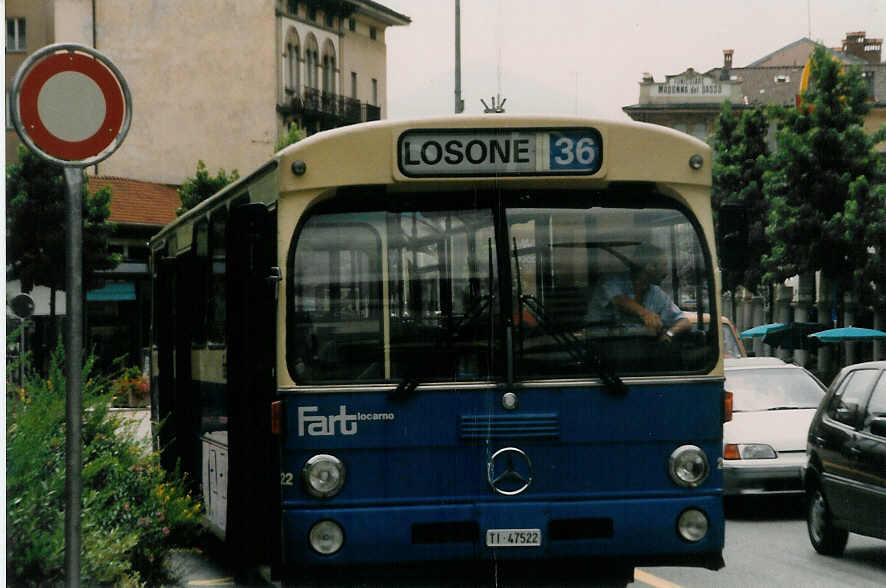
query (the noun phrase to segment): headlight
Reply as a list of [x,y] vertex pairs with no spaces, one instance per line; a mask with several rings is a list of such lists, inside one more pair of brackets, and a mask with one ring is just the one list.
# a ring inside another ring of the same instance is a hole
[[330,555],[341,549],[344,541],[344,534],[340,525],[333,521],[329,520],[325,520],[317,523],[312,526],[309,532],[309,541],[312,548],[318,553],[322,555]]
[[775,459],[778,455],[771,446],[766,444],[726,444],[724,447],[724,458],[728,460],[747,459]]
[[303,469],[303,476],[308,492],[314,496],[322,498],[329,498],[336,495],[341,489],[345,481],[345,467],[339,459],[330,455],[320,454],[314,456],[307,461]]
[[695,509],[688,509],[679,516],[677,523],[677,529],[680,536],[685,540],[693,543],[701,540],[706,534],[709,527],[709,523],[705,514],[699,510]]
[[668,463],[670,476],[674,483],[681,487],[694,488],[702,484],[708,478],[710,471],[709,462],[706,454],[699,447],[692,445],[684,445],[679,447],[670,455]]

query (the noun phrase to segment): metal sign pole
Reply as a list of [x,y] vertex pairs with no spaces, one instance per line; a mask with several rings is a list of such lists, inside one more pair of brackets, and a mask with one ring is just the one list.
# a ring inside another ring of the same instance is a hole
[[66,498],[65,523],[65,564],[67,585],[76,588],[80,587],[82,468],[81,417],[82,413],[82,353],[83,349],[82,208],[83,171],[81,167],[65,166],[64,171],[67,186],[65,203],[66,217],[66,307],[67,321],[65,330],[66,366],[66,470],[65,494]]
[[66,416],[65,557],[66,586],[80,587],[81,579],[82,425],[82,367],[84,339],[83,251],[82,238],[83,226],[82,207],[83,169],[104,160],[118,148],[128,132],[132,118],[132,101],[128,86],[122,74],[112,61],[95,49],[78,44],[54,44],[36,51],[23,62],[15,76],[9,97],[10,113],[13,125],[24,143],[42,159],[63,166],[66,183],[66,286],[67,322],[65,330],[66,365]]

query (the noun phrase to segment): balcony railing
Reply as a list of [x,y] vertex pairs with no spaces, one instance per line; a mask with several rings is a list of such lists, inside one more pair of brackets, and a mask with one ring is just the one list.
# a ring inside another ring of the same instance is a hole
[[374,106],[376,105],[364,104],[365,112],[365,116],[364,120],[369,121],[380,120],[381,112],[380,106]]
[[303,88],[300,94],[291,88],[285,88],[283,103],[278,105],[277,110],[284,114],[298,114],[308,120],[320,120],[326,128],[348,125],[366,121],[381,120],[381,110],[379,106],[363,103],[356,99],[322,91],[315,88]]

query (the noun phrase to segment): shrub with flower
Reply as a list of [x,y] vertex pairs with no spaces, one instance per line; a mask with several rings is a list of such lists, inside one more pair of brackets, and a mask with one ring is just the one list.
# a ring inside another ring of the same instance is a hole
[[[147,454],[134,437],[109,410],[112,385],[109,378],[94,374],[92,357],[84,365],[82,441],[83,454],[81,532],[82,543],[81,572],[84,585],[161,585],[168,582],[162,562],[171,547],[193,545],[198,543],[200,503],[188,493],[184,479],[161,468],[158,454]],[[32,375],[25,381],[24,391],[7,396],[7,552],[7,579],[10,585],[62,585],[64,578],[65,391],[64,352],[60,345],[52,355],[48,379]]]
[[150,383],[148,378],[143,375],[139,367],[132,367],[124,369],[120,375],[111,382],[111,389],[113,396],[113,406],[118,407],[142,407],[147,406],[150,395]]

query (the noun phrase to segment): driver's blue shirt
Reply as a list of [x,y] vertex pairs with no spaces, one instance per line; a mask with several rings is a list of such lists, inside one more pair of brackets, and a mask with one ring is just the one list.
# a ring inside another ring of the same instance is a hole
[[[612,301],[613,298],[622,295],[634,298],[634,287],[630,272],[609,274],[595,289],[590,301],[588,321],[594,324],[621,327],[642,324],[639,318],[632,313],[625,312]],[[663,326],[667,329],[686,316],[662,289],[658,285],[650,284],[641,303],[644,307],[660,316]]]

